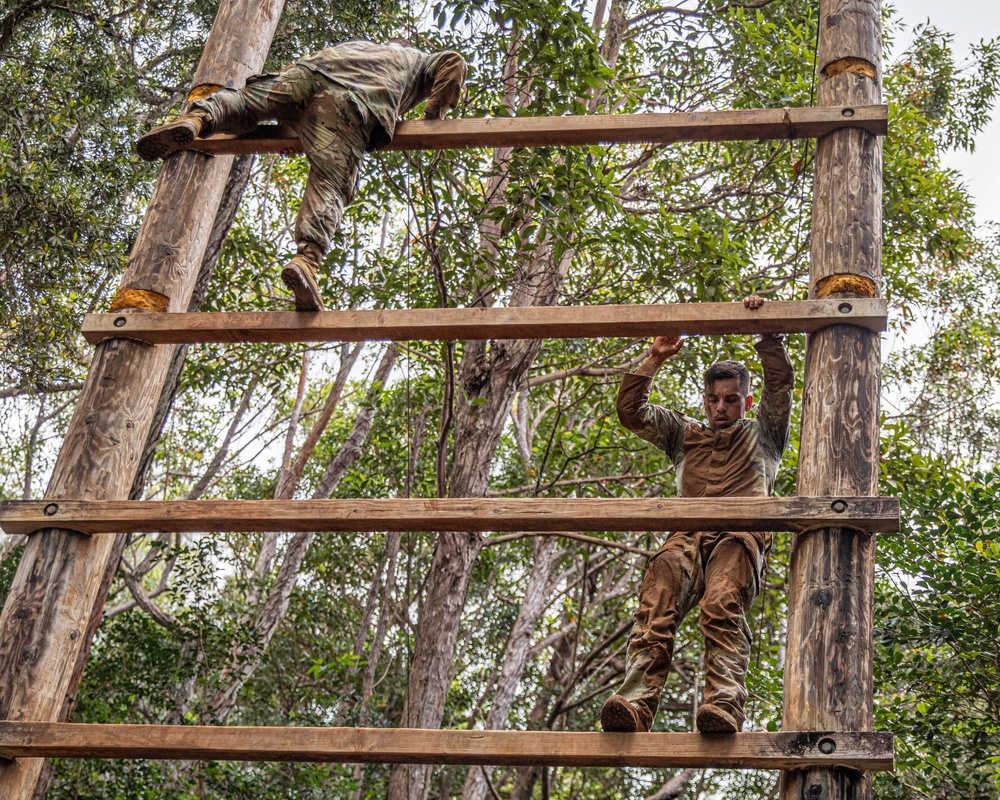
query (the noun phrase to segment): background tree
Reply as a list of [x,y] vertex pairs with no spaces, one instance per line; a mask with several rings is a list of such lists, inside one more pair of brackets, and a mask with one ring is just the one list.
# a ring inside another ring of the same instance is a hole
[[[593,729],[601,701],[622,676],[624,647],[644,558],[663,534],[641,531],[557,538],[526,531],[488,536],[463,534],[136,536],[125,551],[71,717],[78,721]],[[900,733],[897,774],[876,778],[878,797],[986,797],[997,781],[996,546],[993,488],[998,432],[993,345],[997,324],[996,231],[976,229],[971,198],[940,160],[947,148],[972,146],[997,92],[997,47],[987,42],[959,69],[945,34],[924,26],[885,76],[892,123],[885,144],[885,290],[894,311],[885,362],[883,491],[903,498],[905,535],[880,539],[876,677],[877,727]],[[647,344],[627,339],[376,345],[192,345],[150,443],[150,462],[136,496],[230,498],[448,496],[631,497],[673,493],[675,479],[664,456],[620,429],[612,411],[618,375],[643,357]],[[337,308],[733,301],[753,289],[778,300],[804,295],[811,192],[811,141],[376,154],[368,159],[360,192],[329,255],[321,289]],[[6,102],[0,151],[0,307],[6,321],[0,392],[0,496],[38,497],[90,352],[77,333],[80,311],[105,308],[145,202],[153,172],[131,154],[136,132],[178,106],[214,7],[180,0],[152,7],[90,2],[66,6],[24,0],[0,18],[0,89]],[[471,61],[464,116],[807,106],[813,97],[815,10],[807,1],[663,6],[632,0],[580,4],[519,0],[400,9],[391,5],[289,3],[269,62],[274,66],[344,36],[407,33],[424,47],[455,46]],[[712,771],[133,763],[56,761],[49,797],[371,797],[636,798],[769,796],[773,774]],[[249,169],[246,191],[200,302],[205,310],[288,308],[276,279],[305,175],[303,160],[261,157]],[[779,534],[767,570],[768,590],[754,608],[749,723],[771,731],[779,727],[788,539]],[[728,356],[753,360],[749,337],[692,339],[657,386],[657,401],[699,415],[697,382],[707,363]],[[700,676],[700,638],[687,621],[656,727],[689,730]],[[0,543],[0,595],[6,592],[19,549],[10,537]],[[797,419],[777,493],[794,492]],[[794,361],[801,362],[803,337],[789,338]]]

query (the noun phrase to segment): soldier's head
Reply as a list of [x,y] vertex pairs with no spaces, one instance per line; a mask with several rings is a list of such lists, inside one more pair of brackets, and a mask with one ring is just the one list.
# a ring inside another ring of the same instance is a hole
[[705,372],[704,408],[710,427],[714,430],[725,429],[744,417],[752,405],[753,397],[750,393],[750,375],[746,366],[740,362],[728,360],[715,363]]

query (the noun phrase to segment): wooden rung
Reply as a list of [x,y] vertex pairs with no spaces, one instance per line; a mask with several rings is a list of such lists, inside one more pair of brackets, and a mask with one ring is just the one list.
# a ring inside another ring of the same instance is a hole
[[[618,143],[662,143],[708,141],[814,138],[845,127],[859,128],[879,136],[887,133],[887,105],[848,107],[812,107],[694,112],[534,117],[471,118],[435,121],[407,121],[399,123],[388,150],[429,150],[507,146],[516,147]],[[212,154],[278,153],[289,154],[301,152],[301,142],[289,126],[265,125],[245,136],[215,135],[194,141],[190,148]]]
[[223,727],[17,722],[0,722],[0,757],[108,758],[365,763],[394,763],[575,766],[799,769],[810,766],[851,768],[862,771],[893,770],[892,734],[876,732],[784,732],[776,733],[754,732],[731,735],[703,735],[688,733],[613,734],[590,732],[561,732],[275,727]]
[[751,334],[811,332],[832,324],[847,323],[878,331],[886,328],[886,300],[853,298],[849,300],[771,301],[751,312],[741,302],[650,305],[611,305],[576,307],[444,308],[397,310],[298,312],[250,312],[89,314],[84,317],[83,335],[92,345],[108,339],[125,337],[155,344],[226,342],[358,341],[375,340],[456,340],[537,338],[630,337],[683,334]]
[[705,498],[615,499],[408,499],[120,501],[0,501],[0,528],[13,535],[53,528],[91,534],[128,532],[315,531],[362,532],[391,531],[570,531],[691,530],[792,531],[821,527],[844,527],[875,532],[899,531],[899,499],[887,497],[799,497],[777,498],[751,497]]

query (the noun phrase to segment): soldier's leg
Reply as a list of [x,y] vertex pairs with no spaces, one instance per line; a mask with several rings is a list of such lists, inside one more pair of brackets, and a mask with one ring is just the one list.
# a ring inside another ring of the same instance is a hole
[[301,117],[320,85],[318,75],[305,67],[293,64],[280,73],[251,77],[243,89],[222,89],[207,97],[194,102],[188,110],[174,121],[153,129],[137,141],[137,150],[144,159],[151,160],[162,158],[191,144],[196,137],[219,133],[238,135],[252,131],[260,121],[275,119],[281,122],[294,122]]
[[662,548],[649,562],[639,592],[639,606],[627,646],[626,675],[621,689],[607,701],[602,712],[602,727],[606,730],[622,730],[632,708],[640,723],[639,729],[649,730],[657,710],[663,686],[671,665],[677,627],[697,600],[702,587],[702,577],[697,545],[697,534],[693,532],[673,532]]
[[295,228],[297,254],[282,271],[282,278],[295,296],[297,310],[311,311],[321,310],[323,306],[316,287],[315,275],[332,238],[340,224],[344,208],[355,196],[361,161],[371,133],[372,123],[343,91],[331,85],[317,93],[297,124],[310,169]]
[[310,170],[295,229],[296,242],[311,241],[325,254],[331,240],[340,224],[344,208],[355,196],[360,166],[374,123],[358,107],[345,91],[332,85],[317,93],[297,124],[304,152],[309,162]]
[[751,635],[745,614],[759,593],[766,542],[764,534],[722,532],[705,537],[702,556],[705,564],[704,591],[701,601],[700,627],[705,640],[705,669],[704,702],[697,715],[699,730],[703,732],[734,732],[742,728],[747,693],[745,679],[750,657]]

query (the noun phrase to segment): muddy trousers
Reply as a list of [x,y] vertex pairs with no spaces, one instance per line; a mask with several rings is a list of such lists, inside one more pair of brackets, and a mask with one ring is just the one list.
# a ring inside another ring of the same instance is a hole
[[759,592],[765,554],[770,546],[770,534],[741,532],[673,532],[649,562],[640,589],[640,605],[628,643],[625,681],[619,693],[634,705],[647,728],[651,727],[658,707],[663,686],[671,665],[677,628],[692,607],[700,603],[700,628],[705,640],[704,702],[716,705],[729,713],[742,725],[746,698],[745,677],[749,662],[751,637],[745,614]]
[[347,92],[322,75],[295,63],[280,73],[254,77],[240,90],[223,89],[191,106],[208,114],[201,136],[218,133],[238,135],[252,131],[260,122],[272,119],[289,124],[298,131],[310,169],[295,228],[296,242],[313,242],[325,253],[333,236],[340,224],[344,207],[355,195],[361,161],[375,123],[354,101]]

